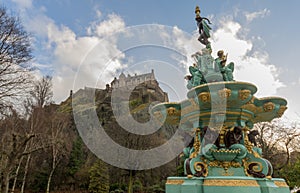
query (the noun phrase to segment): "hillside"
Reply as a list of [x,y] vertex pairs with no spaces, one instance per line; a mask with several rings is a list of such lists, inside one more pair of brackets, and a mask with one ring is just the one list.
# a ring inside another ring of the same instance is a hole
[[[132,116],[134,120],[140,123],[147,123],[150,119],[149,108],[156,103],[168,101],[167,94],[162,91],[157,82],[157,80],[143,82],[132,88],[125,87],[113,88],[107,85],[105,89],[84,88],[79,90],[73,94],[72,91],[69,98],[60,104],[58,108],[60,112],[68,113],[72,117],[72,101],[81,110],[83,114],[92,108],[96,111],[99,120],[106,133],[117,143],[122,146],[130,149],[141,150],[148,150],[159,146],[165,143],[173,135],[177,128],[169,125],[165,125],[156,132],[149,135],[139,135],[128,132],[119,125],[115,117],[119,113],[122,120]],[[145,192],[159,192],[163,191],[164,185],[164,181],[167,176],[176,174],[177,158],[166,165],[157,168],[144,171],[132,171],[121,169],[102,162],[102,165],[108,168],[110,191],[127,191],[130,183],[136,192],[141,189]],[[82,144],[80,155],[83,155],[79,165],[75,171],[65,179],[57,181],[56,187],[59,189],[63,186],[67,189],[71,188],[75,190],[83,189],[87,189],[89,184],[89,170],[97,163],[97,159],[95,155],[89,151],[89,149]],[[129,105],[129,113],[118,112],[113,112],[112,104],[117,105],[122,112],[122,106]],[[77,136],[71,139],[75,145],[80,139],[76,130],[74,130]],[[74,120],[70,128],[75,129]],[[93,96],[94,102],[88,96]],[[62,184],[59,182],[66,182],[68,183]],[[113,96],[113,104],[112,101],[112,94]]]

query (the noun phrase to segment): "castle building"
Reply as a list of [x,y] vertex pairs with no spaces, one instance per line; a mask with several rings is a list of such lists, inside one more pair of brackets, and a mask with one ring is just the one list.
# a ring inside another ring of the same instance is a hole
[[[164,101],[168,101],[168,94],[162,90],[159,86],[159,84],[155,77],[153,68],[150,73],[143,74],[139,75],[136,74],[132,76],[129,74],[126,76],[123,72],[119,75],[119,79],[115,77],[113,81],[111,83],[111,89],[115,89],[130,90],[134,89],[131,95],[136,95],[136,97],[142,97],[144,102],[149,101],[147,102],[154,101],[160,98],[160,102],[162,98]],[[151,95],[145,95],[145,93],[151,93]]]
[[126,96],[130,95],[130,99],[140,99],[144,103],[150,103],[156,101],[165,102],[169,102],[168,94],[161,89],[157,80],[155,79],[154,70],[150,70],[152,71],[149,73],[139,75],[135,74],[134,76],[129,75],[126,77],[124,73],[121,73],[117,79],[116,76],[111,83],[106,85],[105,89],[94,88],[88,87],[84,87],[84,89],[80,89],[74,94],[70,90],[70,99],[73,95],[80,96],[87,96],[85,95],[91,96],[95,94],[96,100],[100,100],[104,99],[109,101],[106,102],[110,103],[110,98],[113,90],[116,92],[121,92],[118,96],[120,100],[127,100]]
[[151,73],[148,73],[139,75],[135,74],[136,75],[132,76],[129,74],[128,74],[127,78],[123,72],[120,74],[118,79],[115,77],[113,81],[111,83],[111,88],[114,88],[129,87],[138,85],[147,81],[152,83],[152,82],[156,81],[154,74],[154,70],[152,68]]

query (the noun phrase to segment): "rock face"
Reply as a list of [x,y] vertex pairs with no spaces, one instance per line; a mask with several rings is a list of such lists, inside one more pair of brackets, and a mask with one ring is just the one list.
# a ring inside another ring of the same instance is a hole
[[[136,135],[128,132],[119,125],[118,119],[127,120],[131,118],[140,123],[147,123],[150,119],[149,107],[159,103],[168,102],[168,94],[161,89],[158,82],[155,78],[153,69],[151,73],[132,76],[128,75],[127,77],[122,73],[117,80],[117,77],[112,81],[110,85],[107,84],[105,89],[91,88],[87,87],[79,90],[75,93],[72,92],[73,110],[74,114],[82,113],[83,115],[93,108],[95,108],[97,113],[98,118],[102,126],[110,137],[121,145],[129,148],[138,149],[145,149],[157,146],[167,139],[164,138],[171,136],[176,127],[171,126],[167,128],[167,133],[165,126],[156,133],[145,136]],[[141,140],[141,138],[147,138],[147,140]],[[137,143],[138,140],[142,143]]]
[[[68,99],[60,104],[61,111],[69,113],[74,122],[74,130],[76,128],[85,145],[89,150],[89,154],[96,152],[86,144],[90,143],[84,139],[87,135],[95,140],[95,149],[103,149],[107,150],[106,155],[111,151],[111,147],[108,142],[106,145],[98,145],[98,141],[102,141],[94,135],[89,135],[93,129],[93,121],[95,121],[91,115],[96,113],[96,118],[100,123],[101,127],[109,137],[116,143],[125,148],[136,150],[148,150],[162,145],[173,136],[177,129],[175,126],[168,125],[164,125],[154,133],[147,135],[140,135],[128,132],[119,123],[115,116],[119,115],[127,121],[129,116],[139,123],[147,123],[150,118],[149,110],[153,103],[168,102],[168,95],[161,89],[157,80],[155,78],[153,71],[145,75],[136,75],[132,80],[144,77],[143,81],[139,81],[137,85],[133,84],[115,87],[114,84],[108,84],[102,89],[86,87],[76,91],[71,91]],[[143,180],[147,183],[146,188],[156,184],[160,184],[165,177],[176,172],[176,158],[163,166],[149,170],[141,171],[134,171],[135,178],[139,178],[139,180]],[[111,164],[109,167],[111,176],[110,184],[120,184],[124,183],[124,174],[128,174],[128,170],[122,169]],[[130,108],[127,113],[122,112],[122,107]],[[120,112],[116,111],[115,107],[120,107]],[[152,79],[147,78],[151,75]],[[94,130],[100,130],[99,127]],[[85,162],[89,164],[90,160]],[[151,176],[151,182],[149,179]],[[119,80],[119,78],[114,80]]]

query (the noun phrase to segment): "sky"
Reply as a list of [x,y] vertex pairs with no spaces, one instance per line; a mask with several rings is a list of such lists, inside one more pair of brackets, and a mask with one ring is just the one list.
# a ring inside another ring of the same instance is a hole
[[212,23],[212,35],[211,40],[213,51],[212,55],[216,58],[216,52],[221,49],[228,53],[228,60],[235,62],[234,80],[250,82],[258,87],[257,97],[279,96],[288,100],[288,109],[283,117],[292,121],[300,121],[300,68],[298,57],[300,52],[298,31],[300,27],[298,19],[300,15],[299,11],[300,1],[296,0],[284,1],[250,0],[230,0],[214,1],[195,0],[183,1],[175,0],[171,1],[153,0],[51,0],[1,0],[1,4],[14,14],[19,16],[25,28],[32,36],[33,54],[35,59],[31,62],[36,68],[36,76],[51,75],[53,79],[54,100],[58,104],[67,98],[71,89],[75,91],[86,86],[91,87],[105,88],[105,84],[109,83],[122,72],[126,74],[149,73],[153,69],[160,84],[169,94],[171,101],[179,101],[185,99],[187,91],[183,77],[188,73],[188,67],[194,60],[189,56],[204,47],[197,40],[198,35],[194,10],[196,5],[200,6],[202,16],[209,18]]

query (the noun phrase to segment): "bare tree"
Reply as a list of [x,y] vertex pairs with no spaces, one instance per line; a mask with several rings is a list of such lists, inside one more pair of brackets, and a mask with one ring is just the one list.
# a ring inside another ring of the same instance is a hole
[[[54,111],[51,106],[47,106],[47,108],[44,108],[44,105],[49,104],[52,98],[52,85],[50,76],[46,76],[34,82],[33,83],[33,88],[30,92],[31,97],[26,99],[23,103],[24,114],[26,115],[26,133],[31,133],[37,136],[25,145],[24,150],[25,151],[32,149],[35,147],[42,147],[45,149],[46,147],[54,149],[52,145],[58,145],[55,143],[56,137],[52,135],[54,131],[59,132],[61,131],[58,129],[52,129],[57,120],[55,109]],[[21,189],[21,193],[23,193],[25,188],[27,176],[29,169],[29,165],[32,159],[36,159],[36,157],[32,157],[32,154],[28,154],[21,157],[15,171],[14,179],[11,191],[13,193],[16,187],[16,183],[18,178],[22,177]],[[22,166],[23,168],[23,176],[19,176],[19,172]],[[51,131],[51,138],[48,134],[47,131]],[[23,159],[25,159],[25,163],[23,163]],[[56,120],[53,123],[52,120]],[[59,121],[56,123],[60,123]],[[56,159],[54,162],[56,163]]]
[[29,75],[30,77],[28,62],[32,59],[30,43],[30,38],[29,34],[25,31],[20,21],[17,17],[9,15],[6,9],[0,6],[0,109],[2,112],[4,108],[12,105],[13,98],[20,96],[22,96],[27,87],[30,80]]
[[50,121],[49,132],[50,151],[51,163],[50,172],[48,176],[47,186],[46,189],[46,193],[50,193],[50,187],[52,178],[55,171],[55,170],[61,161],[67,154],[69,152],[67,146],[68,140],[66,140],[67,138],[66,134],[66,130],[68,127],[69,122],[67,121],[69,120],[67,116],[63,114],[58,112],[54,112]]
[[300,141],[300,133],[299,128],[297,124],[292,124],[286,125],[278,120],[274,121],[270,122],[259,123],[255,125],[255,129],[257,129],[260,134],[258,138],[258,146],[262,148],[263,156],[267,159],[274,163],[275,170],[279,170],[289,163],[291,158],[291,152],[295,151]]
[[9,185],[10,179],[14,178],[16,168],[19,164],[21,159],[25,156],[30,154],[38,150],[38,148],[32,147],[28,149],[28,145],[35,136],[35,134],[26,132],[24,126],[26,125],[26,121],[20,118],[16,111],[12,111],[12,114],[4,120],[1,120],[0,125],[1,135],[0,140],[1,138],[0,153],[0,168],[1,184],[0,188],[1,192],[8,193],[9,189]]
[[[30,133],[33,134],[33,132],[36,136],[26,144],[24,149],[25,153],[28,149],[33,149],[39,147],[42,149],[48,146],[48,144],[43,144],[40,136],[43,131],[42,129],[45,122],[44,109],[40,108],[34,108],[34,106],[32,100],[28,99],[24,102],[25,115],[26,114],[28,118],[26,120],[27,124],[26,125],[26,133]],[[20,193],[24,193],[29,166],[30,162],[32,158],[32,154],[28,154],[20,158],[19,163],[15,172],[13,184],[11,191],[13,193],[15,190],[17,183],[16,183],[18,179],[21,166],[25,168],[22,170],[24,170],[22,178],[21,188]],[[25,159],[25,165],[21,164],[23,163],[23,159]]]
[[53,93],[52,90],[52,77],[48,76],[45,76],[41,78],[42,79],[35,82],[34,81],[33,87],[34,85],[32,92],[31,90],[31,94],[36,103],[37,106],[41,108],[45,105],[46,105],[52,102]]

